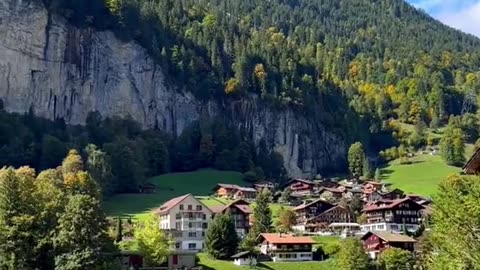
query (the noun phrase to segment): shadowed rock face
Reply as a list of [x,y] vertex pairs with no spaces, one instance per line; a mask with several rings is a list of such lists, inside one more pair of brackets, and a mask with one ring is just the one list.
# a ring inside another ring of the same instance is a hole
[[113,33],[86,28],[79,29],[68,24],[63,17],[51,14],[39,4],[34,1],[8,0],[0,0],[0,96],[7,111],[22,113],[32,109],[37,116],[53,119],[63,117],[68,124],[83,124],[89,112],[98,111],[103,117],[110,116],[130,117],[147,128],[155,126],[174,135],[179,135],[186,126],[201,117],[213,117],[218,114],[228,114],[236,124],[250,134],[257,145],[262,138],[266,140],[268,146],[282,154],[288,174],[296,177],[312,175],[325,170],[339,170],[345,162],[346,150],[344,141],[308,117],[301,116],[289,110],[277,111],[260,106],[256,100],[233,102],[229,107],[222,107],[213,101],[203,102],[196,99],[191,93],[179,91],[167,83],[161,67],[157,65],[144,49],[135,42],[123,42],[117,39]]

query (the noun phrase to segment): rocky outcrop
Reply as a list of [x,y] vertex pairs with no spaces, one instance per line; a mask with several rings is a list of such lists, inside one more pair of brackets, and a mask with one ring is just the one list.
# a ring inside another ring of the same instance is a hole
[[[89,111],[98,111],[104,116],[131,117],[146,127],[156,126],[175,135],[180,134],[185,127],[202,115],[213,116],[224,110],[214,102],[201,102],[188,92],[182,92],[168,84],[164,73],[143,48],[134,42],[123,42],[117,39],[112,32],[104,31],[96,31],[90,28],[77,28],[69,25],[63,17],[51,14],[36,1],[16,0],[0,0],[0,96],[7,111],[14,112],[25,112],[31,109],[39,116],[52,119],[63,117],[68,124],[83,124]],[[283,155],[287,170],[291,176],[311,175],[326,169],[335,169],[342,165],[345,158],[345,146],[343,141],[307,117],[300,116],[291,111],[274,111],[258,106],[256,101],[241,103],[229,108],[233,119],[241,127],[249,130],[257,144],[264,137],[270,146]]]

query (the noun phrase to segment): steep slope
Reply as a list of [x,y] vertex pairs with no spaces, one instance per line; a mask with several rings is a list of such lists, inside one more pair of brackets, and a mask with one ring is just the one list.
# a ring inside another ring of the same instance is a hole
[[343,167],[345,156],[345,141],[340,137],[313,120],[289,109],[279,111],[262,106],[255,100],[235,102],[223,109],[216,101],[200,101],[188,92],[175,90],[167,84],[163,70],[149,55],[143,48],[134,42],[122,42],[109,31],[97,31],[91,28],[77,28],[68,23],[65,18],[48,12],[40,2],[32,1],[0,0],[0,97],[6,110],[13,112],[26,112],[32,109],[36,115],[52,119],[57,118],[64,118],[68,124],[83,124],[89,111],[99,111],[104,117],[113,116],[131,117],[146,127],[156,126],[170,133],[177,135],[188,125],[201,117],[214,117],[225,110],[230,111],[232,119],[241,127],[249,132],[257,145],[262,138],[267,141],[269,148],[273,148],[283,156],[286,169],[291,176],[309,175],[326,170],[338,170]]

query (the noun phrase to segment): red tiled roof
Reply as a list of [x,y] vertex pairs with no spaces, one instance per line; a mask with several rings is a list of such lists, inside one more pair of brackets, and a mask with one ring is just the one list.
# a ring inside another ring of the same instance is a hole
[[167,212],[172,208],[178,204],[182,201],[189,196],[191,196],[191,194],[187,194],[185,195],[173,198],[163,204],[158,208],[157,208],[155,212],[158,214],[162,214]]
[[258,238],[262,238],[266,240],[268,242],[274,244],[314,244],[316,243],[313,239],[309,237],[299,236],[294,236],[286,234],[272,233],[263,233],[258,236]]
[[[404,202],[409,201],[416,203],[416,202],[407,197],[407,198],[392,200],[381,200],[374,203],[373,204],[366,207],[362,210],[363,212],[368,211],[373,211],[378,210],[389,209],[393,208],[398,205]],[[381,205],[377,205],[380,203],[385,203]],[[424,207],[420,205],[419,205],[422,209]]]

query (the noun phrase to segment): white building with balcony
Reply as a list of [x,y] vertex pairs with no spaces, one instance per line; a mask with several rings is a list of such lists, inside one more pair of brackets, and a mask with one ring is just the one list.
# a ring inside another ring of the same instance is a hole
[[191,194],[181,196],[171,199],[156,210],[156,214],[160,217],[160,228],[171,234],[175,243],[175,250],[200,250],[204,248],[204,244],[205,234],[209,223],[212,217],[212,211],[206,206]]
[[257,236],[261,243],[261,253],[270,256],[274,262],[301,261],[311,261],[313,258],[312,245],[316,243],[312,238],[308,237],[288,235],[289,234],[269,233],[264,233]]

